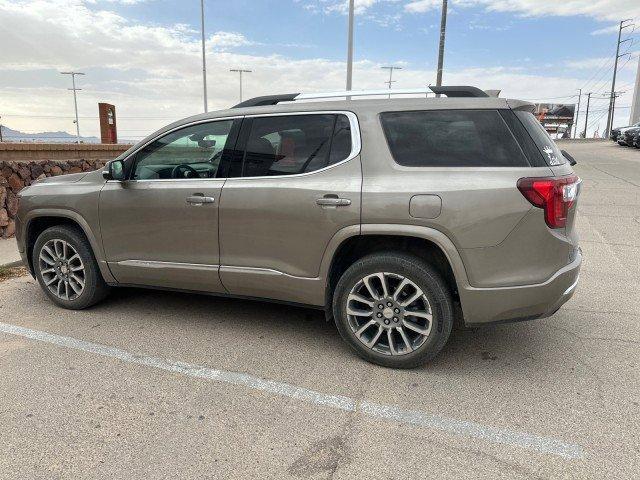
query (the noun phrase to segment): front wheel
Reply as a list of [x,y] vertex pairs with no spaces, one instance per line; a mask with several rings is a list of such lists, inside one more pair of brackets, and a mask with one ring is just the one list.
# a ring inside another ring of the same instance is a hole
[[108,294],[109,288],[102,277],[90,245],[83,233],[79,229],[69,226],[55,226],[47,229],[39,235],[34,246],[32,258],[33,266],[36,277],[42,289],[53,302],[64,308],[77,310],[89,307],[100,301]]
[[448,340],[453,324],[453,311],[451,297],[448,287],[439,274],[427,263],[413,256],[397,253],[382,253],[368,256],[355,262],[341,277],[334,292],[333,308],[336,325],[342,337],[361,357],[373,363],[392,368],[410,368],[423,364],[437,355]]

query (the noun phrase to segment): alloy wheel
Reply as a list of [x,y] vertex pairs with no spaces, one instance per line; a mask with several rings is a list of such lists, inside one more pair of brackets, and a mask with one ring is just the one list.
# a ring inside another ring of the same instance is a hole
[[431,331],[433,320],[431,307],[425,293],[411,280],[401,275],[387,272],[378,272],[364,277],[355,284],[348,295],[346,311],[349,325],[356,338],[369,349],[385,355],[407,355],[423,345]]
[[65,300],[74,300],[82,294],[85,286],[85,270],[83,262],[75,248],[67,241],[60,239],[52,239],[45,243],[40,252],[39,257],[39,261],[40,273],[45,284],[49,291],[59,298]]

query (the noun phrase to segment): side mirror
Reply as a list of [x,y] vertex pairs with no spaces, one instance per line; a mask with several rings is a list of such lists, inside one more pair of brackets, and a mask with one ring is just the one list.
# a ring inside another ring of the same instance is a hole
[[119,160],[113,160],[106,165],[102,173],[104,178],[107,180],[112,180],[121,181],[125,180],[124,165],[123,161]]
[[577,162],[574,157],[564,150],[561,150],[562,155],[568,160],[571,166],[575,166],[577,163]]

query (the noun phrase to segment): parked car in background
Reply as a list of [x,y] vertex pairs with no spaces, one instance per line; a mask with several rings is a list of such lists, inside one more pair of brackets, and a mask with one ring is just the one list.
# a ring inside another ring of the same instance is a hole
[[617,142],[620,135],[624,130],[629,128],[640,127],[640,122],[637,123],[632,125],[631,125],[623,127],[619,127],[611,130],[610,139]]
[[637,133],[640,132],[640,127],[630,127],[622,130],[618,137],[618,144],[622,146],[634,146],[634,138]]
[[474,326],[552,316],[575,293],[582,257],[574,224],[580,183],[571,166],[576,162],[558,148],[532,113],[534,106],[527,102],[491,97],[475,87],[431,87],[432,91],[450,98],[402,98],[354,99],[372,92],[269,96],[248,100],[228,110],[208,113],[178,121],[145,138],[100,171],[47,178],[21,191],[17,241],[26,265],[51,301],[66,309],[84,309],[102,300],[113,286],[137,286],[302,304],[324,310],[348,345],[366,360],[388,367],[410,368],[435,357],[448,340],[454,321]]
[[635,134],[633,138],[632,145],[633,146],[640,149],[640,128]]

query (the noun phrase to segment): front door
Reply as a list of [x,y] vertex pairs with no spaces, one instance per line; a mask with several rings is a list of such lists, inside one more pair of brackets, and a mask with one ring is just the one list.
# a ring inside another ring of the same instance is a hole
[[231,145],[235,144],[233,120],[220,120],[196,124],[169,132],[144,147],[127,160],[128,181],[108,181],[100,194],[100,226],[107,260],[114,277],[121,283],[213,292],[224,292],[219,276],[218,213],[221,189],[225,181],[222,166]]
[[319,278],[320,265],[326,248],[333,236],[342,228],[359,225],[362,176],[359,154],[359,135],[356,116],[350,113],[316,113],[246,117],[237,143],[244,148],[244,154],[231,168],[231,175],[223,187],[220,208],[221,279],[228,291],[232,294],[318,304],[324,302],[324,286]]

